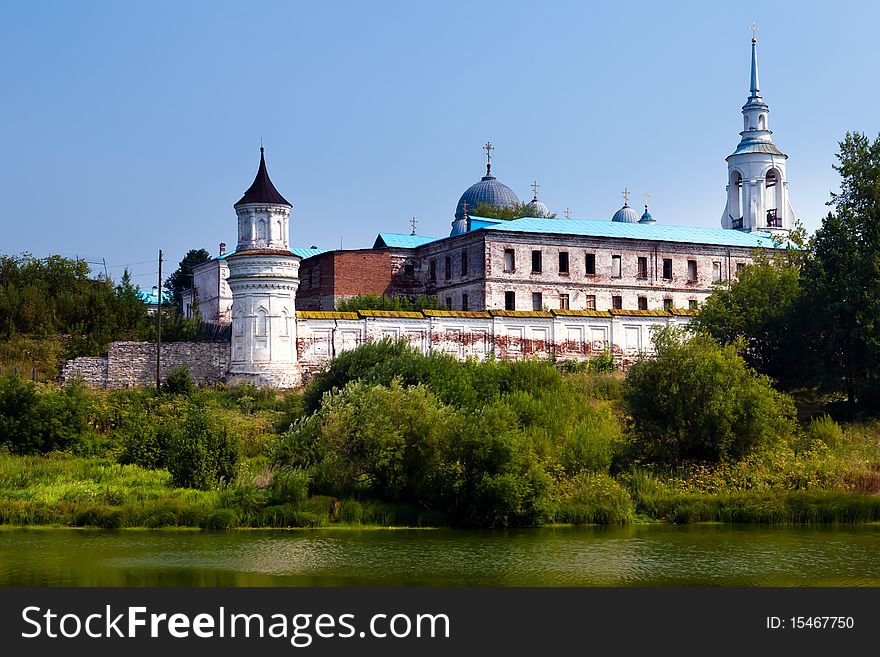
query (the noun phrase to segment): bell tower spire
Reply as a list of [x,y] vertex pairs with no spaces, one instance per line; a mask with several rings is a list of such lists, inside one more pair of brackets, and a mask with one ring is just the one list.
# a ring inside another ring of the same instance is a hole
[[743,129],[740,133],[741,139],[735,151],[727,158],[728,168],[727,204],[721,221],[722,227],[752,232],[757,231],[784,233],[791,229],[796,218],[789,202],[786,168],[787,155],[780,151],[772,141],[772,132],[769,128],[769,107],[762,98],[759,85],[757,47],[757,26],[752,24],[750,86],[749,95],[742,108],[743,120]]

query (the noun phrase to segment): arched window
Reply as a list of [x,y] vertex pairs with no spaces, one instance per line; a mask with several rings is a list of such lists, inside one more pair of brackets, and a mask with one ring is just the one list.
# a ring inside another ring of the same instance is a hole
[[257,227],[257,239],[265,243],[267,236],[267,227],[265,219],[261,217],[258,222]]
[[280,328],[280,337],[289,337],[289,320],[290,322],[289,314],[286,308],[282,310],[280,318],[281,325]]
[[765,130],[766,128],[766,119],[765,115],[761,114],[758,118],[758,129],[761,130]]
[[782,194],[781,175],[777,170],[770,168],[765,175],[765,190],[764,205],[766,209],[766,225],[770,227],[782,228]]
[[742,176],[738,171],[734,170],[731,174],[729,185],[729,218],[732,228],[743,228],[743,208],[745,207],[744,198]]
[[275,241],[282,241],[283,239],[282,228],[282,224],[281,220],[275,221],[275,229],[274,234],[272,238]]
[[237,337],[242,337],[244,334],[244,326],[243,322],[241,309],[237,307],[233,309],[232,315],[232,319],[234,330],[234,335]]
[[268,334],[268,312],[263,308],[261,307],[256,310],[256,336],[261,337],[266,337]]

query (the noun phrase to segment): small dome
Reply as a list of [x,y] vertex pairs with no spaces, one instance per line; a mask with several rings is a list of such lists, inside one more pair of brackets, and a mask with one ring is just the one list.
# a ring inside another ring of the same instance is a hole
[[616,222],[633,223],[639,223],[639,216],[637,212],[626,203],[625,203],[623,207],[616,212],[612,217],[612,221]]
[[512,207],[519,203],[519,199],[511,189],[491,175],[487,175],[466,190],[459,199],[455,214],[455,219],[462,219],[464,215],[464,203],[467,202],[468,214],[473,214],[479,205],[483,203],[503,207]]
[[529,214],[527,216],[539,218],[545,218],[550,217],[551,213],[546,205],[537,198],[533,198],[527,205]]
[[656,223],[655,219],[651,215],[646,207],[645,211],[640,219],[639,218],[639,223],[645,224],[650,222],[651,224]]

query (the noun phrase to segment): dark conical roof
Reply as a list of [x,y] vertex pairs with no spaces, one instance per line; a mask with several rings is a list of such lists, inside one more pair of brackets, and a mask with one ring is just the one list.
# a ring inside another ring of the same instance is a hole
[[264,156],[264,150],[262,146],[260,148],[260,162],[257,174],[252,184],[247,190],[242,197],[234,206],[254,203],[284,205],[293,207],[278,191],[273,184],[268,174]]

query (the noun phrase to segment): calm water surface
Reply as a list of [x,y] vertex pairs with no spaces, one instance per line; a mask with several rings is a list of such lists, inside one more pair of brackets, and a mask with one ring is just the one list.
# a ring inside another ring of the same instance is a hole
[[639,526],[613,529],[585,528],[532,529],[501,532],[437,530],[349,530],[275,531],[215,533],[180,531],[96,531],[33,529],[0,530],[0,586],[779,586],[880,586],[880,527],[775,528],[703,525],[699,526]]

